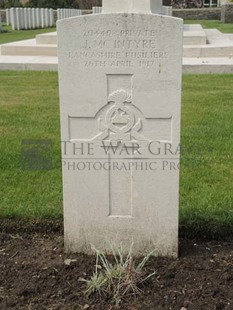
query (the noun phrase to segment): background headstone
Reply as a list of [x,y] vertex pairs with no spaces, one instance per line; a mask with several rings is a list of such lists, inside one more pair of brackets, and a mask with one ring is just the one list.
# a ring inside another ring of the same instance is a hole
[[32,8],[32,13],[31,11],[32,17],[32,29],[35,29],[36,27],[36,9],[34,8]]
[[16,8],[16,29],[19,30],[21,29],[21,23],[20,16],[21,18],[20,12],[20,8]]
[[24,29],[27,30],[28,28],[28,13],[27,9],[24,8],[23,10],[24,18]]
[[49,11],[50,17],[50,19],[49,17],[50,22],[49,26],[52,27],[54,26],[54,13],[53,9],[50,9]]
[[32,9],[30,8],[25,9],[27,10],[28,18],[28,29],[32,29]]
[[38,8],[36,8],[36,28],[40,28],[41,26],[41,20],[40,9]]
[[24,12],[23,14],[24,9],[22,8],[19,9],[20,21],[20,29],[24,29],[24,23],[25,25],[24,20]]
[[48,28],[49,24],[49,9],[46,8],[44,11],[45,13],[45,28]]
[[10,11],[10,17],[12,30],[16,30],[16,14],[15,13],[16,9],[15,8],[11,8]]
[[9,27],[10,23],[10,9],[6,9],[6,23]]
[[43,8],[40,9],[41,15],[41,28],[45,28],[45,9]]

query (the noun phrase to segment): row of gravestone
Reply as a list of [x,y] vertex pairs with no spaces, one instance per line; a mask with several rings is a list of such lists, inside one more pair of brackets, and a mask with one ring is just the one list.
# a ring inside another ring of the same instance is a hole
[[82,15],[82,10],[76,9],[57,9],[57,20],[63,19],[71,17],[78,16]]
[[[8,26],[11,25],[13,30],[30,29],[53,27],[55,24],[54,13],[54,9],[42,8],[13,8],[9,9],[6,9],[6,22]],[[74,9],[57,9],[57,20],[82,15],[82,10]]]
[[55,23],[54,18],[54,14],[53,9],[43,8],[11,8],[6,10],[6,19],[7,25],[11,25],[13,31],[14,30],[29,29],[46,28],[54,26]]
[[94,14],[98,14],[102,13],[102,7],[100,7],[94,6],[92,9],[92,13]]

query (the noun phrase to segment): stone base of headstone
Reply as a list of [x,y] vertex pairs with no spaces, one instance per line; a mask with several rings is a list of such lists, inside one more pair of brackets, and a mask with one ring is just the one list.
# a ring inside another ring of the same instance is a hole
[[225,3],[222,5],[221,12],[221,22],[224,23],[233,23],[233,3]]

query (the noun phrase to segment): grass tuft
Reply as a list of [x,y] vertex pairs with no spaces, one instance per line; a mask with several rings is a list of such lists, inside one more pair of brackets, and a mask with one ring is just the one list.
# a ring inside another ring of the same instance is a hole
[[126,257],[123,256],[121,247],[116,251],[112,246],[113,263],[111,262],[112,260],[105,255],[94,247],[93,248],[96,253],[96,260],[95,271],[89,280],[84,279],[80,279],[80,281],[84,281],[86,283],[86,287],[85,294],[89,296],[96,293],[100,295],[106,295],[114,301],[115,305],[119,307],[121,302],[126,296],[133,295],[137,295],[142,293],[141,287],[148,279],[152,277],[155,273],[147,275],[144,268],[150,257],[152,253],[143,258],[140,263],[136,263],[136,261],[132,255],[133,243]]

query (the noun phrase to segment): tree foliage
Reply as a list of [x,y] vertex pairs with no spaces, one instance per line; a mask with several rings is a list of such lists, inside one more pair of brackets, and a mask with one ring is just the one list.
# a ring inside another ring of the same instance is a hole
[[[87,9],[92,9],[93,6],[101,6],[102,2],[101,0],[30,0],[23,6],[27,7],[44,8],[55,8],[53,9],[62,8],[66,8]],[[19,0],[0,0],[0,8],[21,7],[22,7],[22,5]]]
[[76,0],[29,0],[26,4],[25,6],[30,7],[47,8],[55,8],[53,9],[62,8],[79,8],[78,4]]
[[22,7],[22,5],[19,0],[0,0],[0,8],[5,9],[5,8],[18,7]]
[[79,5],[80,9],[92,9],[93,6],[100,6],[102,5],[102,1],[100,0],[77,0],[77,1]]

